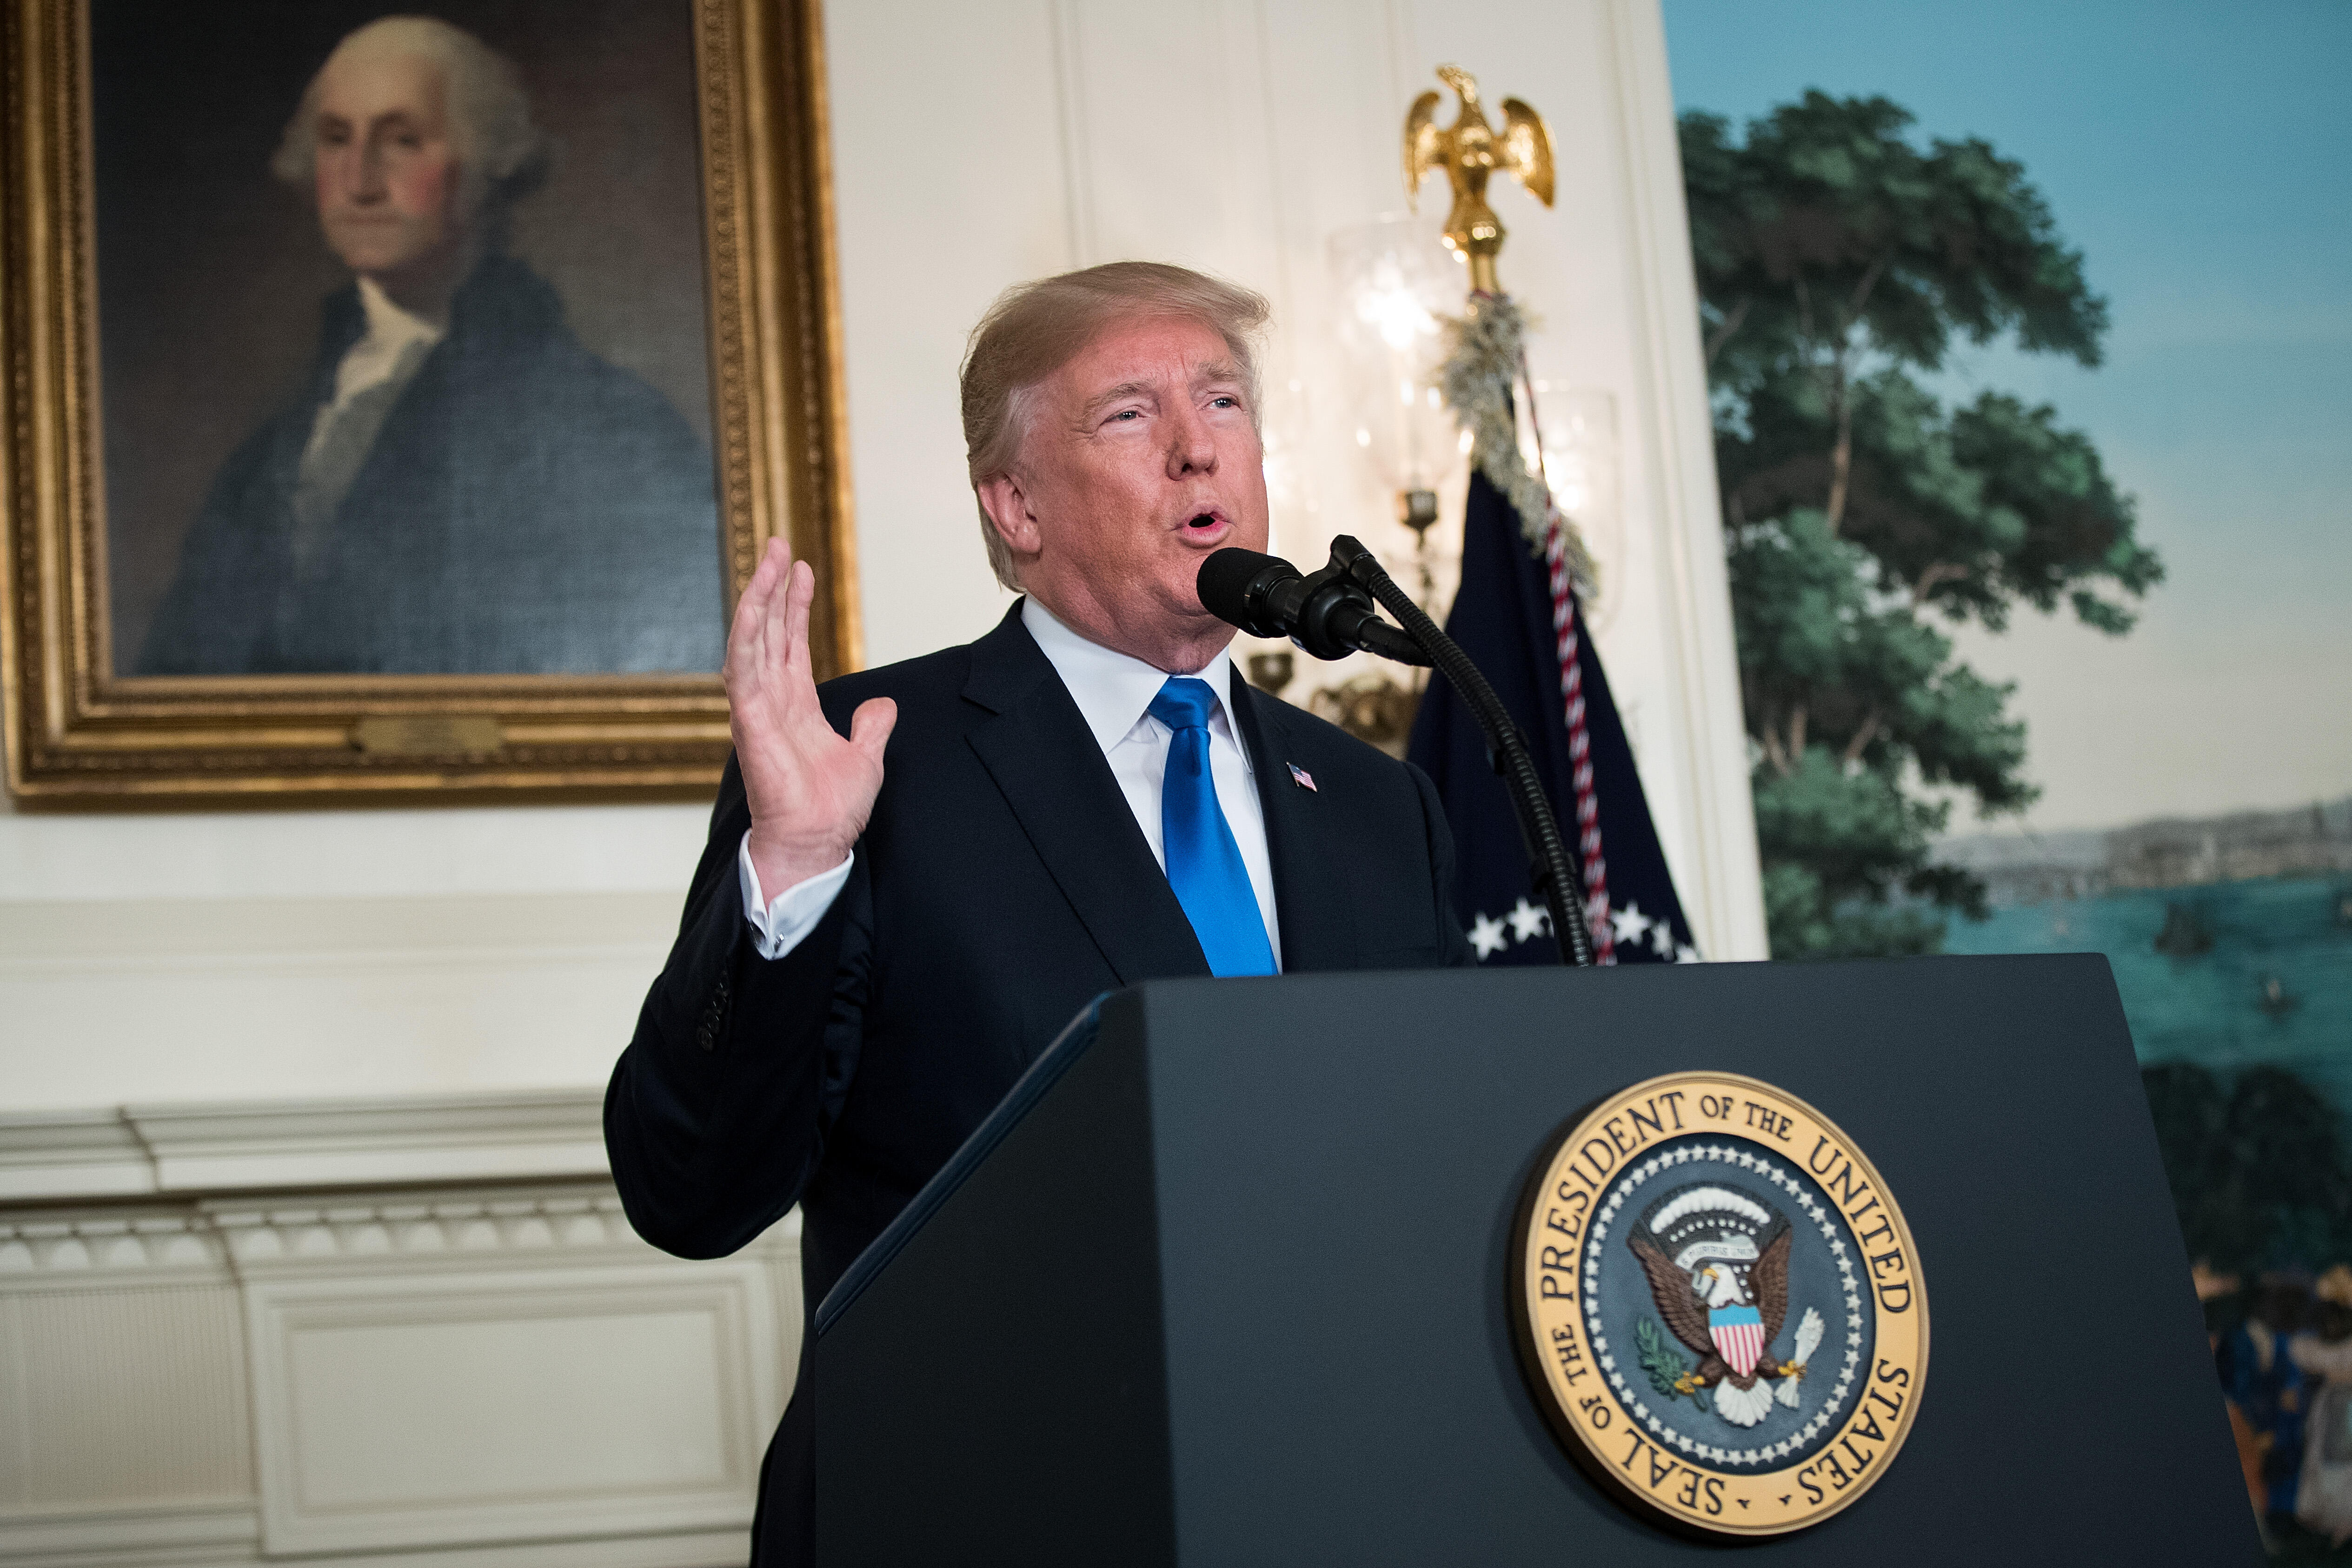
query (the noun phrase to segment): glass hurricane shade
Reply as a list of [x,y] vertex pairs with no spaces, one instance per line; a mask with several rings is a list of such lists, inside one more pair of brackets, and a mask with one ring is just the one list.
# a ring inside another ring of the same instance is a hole
[[1444,248],[1436,222],[1392,216],[1338,230],[1328,239],[1328,258],[1338,298],[1336,312],[1349,388],[1343,409],[1355,442],[1384,489],[1397,492],[1434,489],[1461,455],[1463,440],[1436,379],[1444,353],[1443,323],[1463,310],[1467,280],[1461,264]]

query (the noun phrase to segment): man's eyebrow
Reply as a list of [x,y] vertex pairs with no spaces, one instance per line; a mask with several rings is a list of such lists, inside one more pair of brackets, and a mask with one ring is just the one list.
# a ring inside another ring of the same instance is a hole
[[1089,416],[1108,405],[1132,396],[1156,396],[1159,389],[1155,383],[1140,380],[1129,380],[1108,388],[1088,400],[1085,406],[1085,412]]
[[[1160,392],[1160,384],[1154,381],[1132,379],[1113,385],[1089,399],[1084,406],[1085,416],[1089,419],[1103,408],[1132,396],[1157,397]],[[1238,367],[1230,362],[1221,361],[1198,367],[1191,378],[1191,389],[1196,391],[1202,387],[1221,384],[1239,385],[1244,379]]]

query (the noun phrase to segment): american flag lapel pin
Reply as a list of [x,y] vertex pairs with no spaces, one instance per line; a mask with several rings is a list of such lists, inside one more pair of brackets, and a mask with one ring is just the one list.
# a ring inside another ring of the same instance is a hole
[[1294,763],[1286,763],[1289,773],[1295,784],[1298,786],[1312,792],[1319,793],[1311,774]]

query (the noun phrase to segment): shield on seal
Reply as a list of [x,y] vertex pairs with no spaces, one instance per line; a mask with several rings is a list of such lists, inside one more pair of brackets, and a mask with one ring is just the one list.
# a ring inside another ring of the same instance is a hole
[[1711,1310],[1709,1316],[1709,1336],[1725,1361],[1739,1376],[1750,1375],[1764,1349],[1762,1322],[1759,1309],[1751,1305],[1738,1305]]

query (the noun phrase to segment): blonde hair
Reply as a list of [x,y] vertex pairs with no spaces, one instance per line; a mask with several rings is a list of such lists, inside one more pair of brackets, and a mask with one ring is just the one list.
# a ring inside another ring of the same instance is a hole
[[500,206],[529,192],[546,173],[553,149],[550,137],[532,121],[529,99],[510,61],[467,32],[436,17],[394,15],[370,23],[343,37],[312,77],[272,159],[270,171],[290,185],[308,186],[315,168],[318,100],[326,69],[339,58],[364,53],[415,56],[433,62],[442,73],[447,114],[461,166],[461,202],[470,216],[495,198]]
[[[970,479],[976,495],[982,483],[1012,471],[1028,430],[1038,387],[1115,322],[1169,317],[1199,321],[1222,336],[1246,386],[1251,420],[1262,430],[1255,342],[1270,314],[1266,300],[1248,289],[1175,265],[1125,260],[1015,285],[999,296],[971,331],[961,368],[961,406]],[[979,512],[990,564],[1001,584],[1020,591],[1013,553],[982,507]]]

